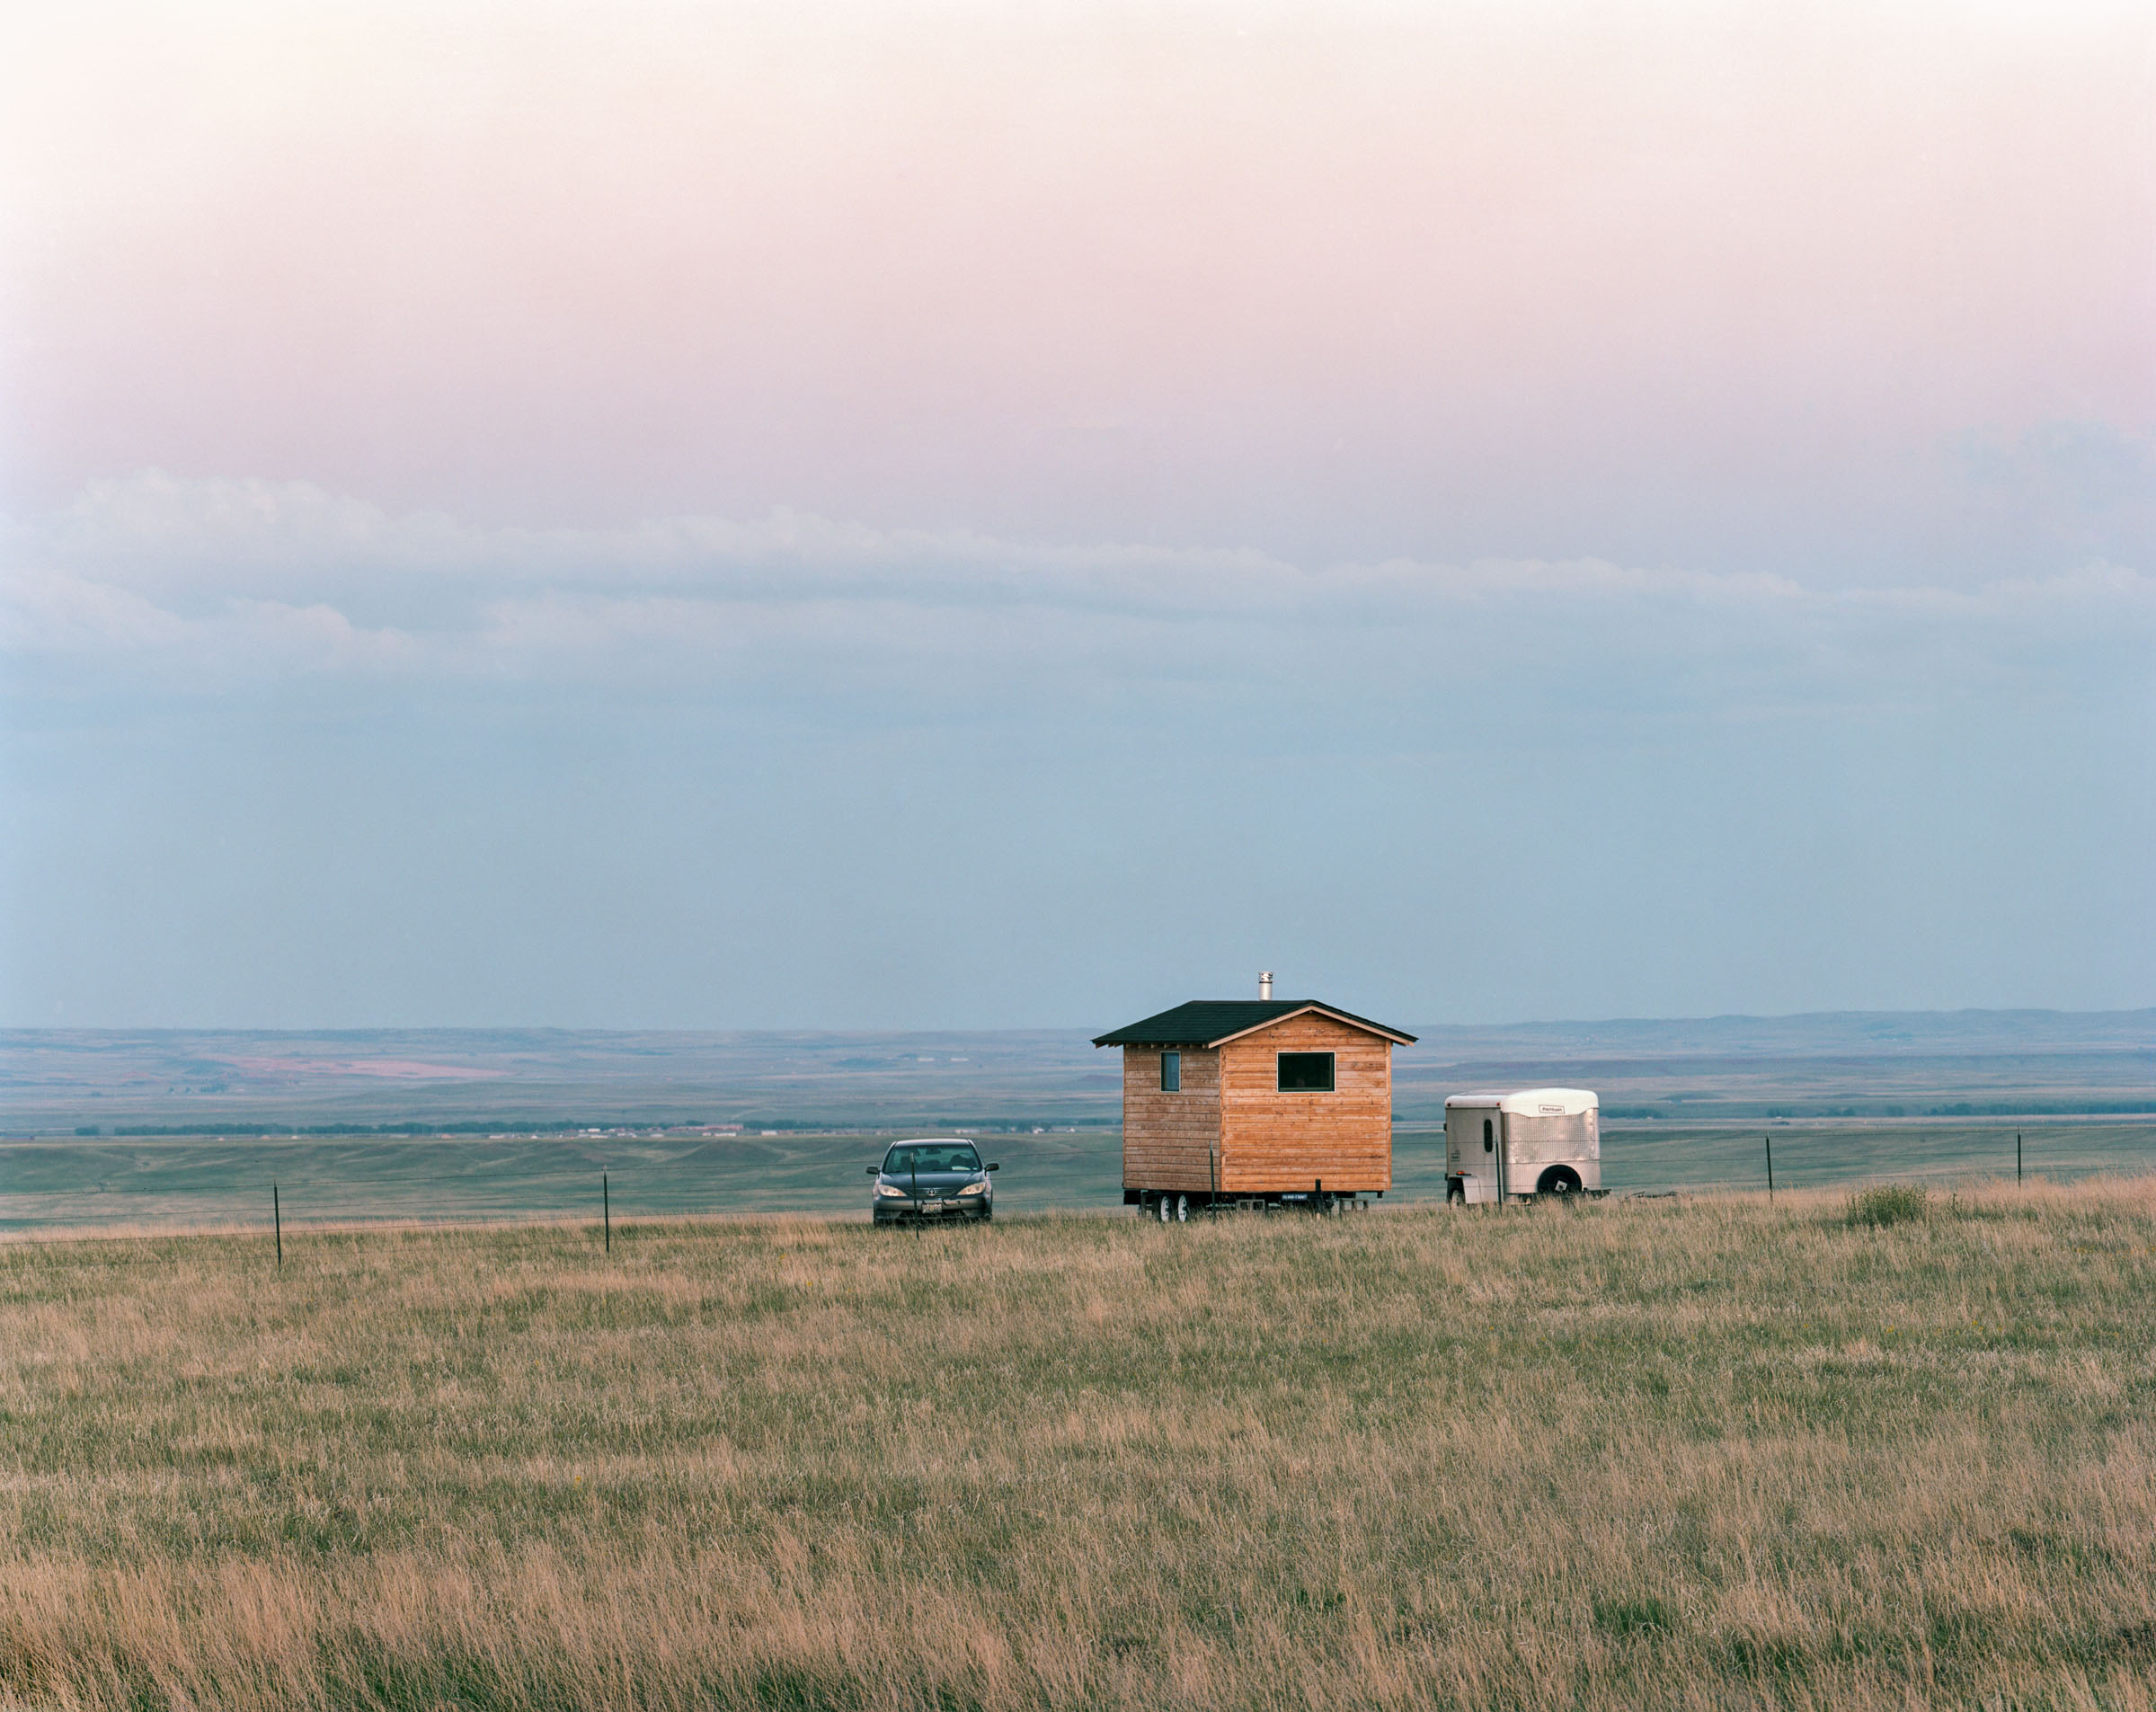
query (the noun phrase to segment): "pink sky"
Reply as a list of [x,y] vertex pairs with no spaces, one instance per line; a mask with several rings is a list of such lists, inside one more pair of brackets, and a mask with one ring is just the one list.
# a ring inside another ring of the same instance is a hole
[[1854,532],[1949,558],[1960,536],[1944,448],[2069,421],[2143,436],[2156,414],[2156,127],[2146,8],[1395,7],[779,8],[260,7],[209,4],[35,25],[7,77],[4,487],[17,507],[58,503],[87,480],[141,471],[289,480],[492,521],[610,522],[653,513],[799,509],[886,524],[1337,553],[1584,553],[1727,563],[1831,511]]

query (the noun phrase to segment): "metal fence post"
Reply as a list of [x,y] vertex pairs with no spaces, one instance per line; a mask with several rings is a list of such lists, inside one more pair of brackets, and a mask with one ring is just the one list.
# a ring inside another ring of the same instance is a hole
[[273,1207],[273,1226],[275,1233],[277,1266],[281,1269],[282,1252],[281,1247],[281,1214],[278,1186],[273,1180],[272,1189]]
[[608,1174],[602,1171],[602,1211],[605,1247],[606,1253],[610,1255],[611,1244],[610,1237],[610,1192]]
[[1764,1136],[1767,1180],[1768,1188],[1770,1202],[1774,1194],[1774,1182],[1771,1150],[1771,1138],[1770,1134]]

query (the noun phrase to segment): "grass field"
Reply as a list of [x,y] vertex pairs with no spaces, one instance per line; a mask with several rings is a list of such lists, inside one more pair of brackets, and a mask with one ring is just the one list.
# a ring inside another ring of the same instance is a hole
[[1126,1218],[1056,1217],[913,1236],[805,1219],[629,1225],[606,1255],[594,1225],[304,1235],[276,1272],[262,1240],[230,1235],[0,1246],[0,1705],[227,1708],[1729,1707],[2150,1708],[2156,1690],[2156,1178],[1930,1193],[1915,1218],[1867,1224],[1831,1192],[1453,1213],[1434,1208],[1161,1228]]

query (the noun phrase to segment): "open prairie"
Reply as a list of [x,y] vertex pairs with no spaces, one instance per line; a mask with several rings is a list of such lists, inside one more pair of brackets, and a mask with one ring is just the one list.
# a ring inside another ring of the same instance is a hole
[[2149,1708],[2156,1694],[2156,1179],[1887,1193],[1867,1223],[1833,1191],[1454,1213],[1436,1207],[1162,1228],[1125,1218],[1049,1218],[919,1236],[790,1219],[617,1225],[610,1257],[593,1225],[315,1234],[288,1238],[283,1269],[253,1235],[21,1242],[0,1247],[0,1705],[208,1708],[1646,1706]]

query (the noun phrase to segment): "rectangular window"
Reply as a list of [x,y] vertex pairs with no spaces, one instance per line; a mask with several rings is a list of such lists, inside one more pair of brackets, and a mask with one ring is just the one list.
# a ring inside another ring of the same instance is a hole
[[1335,1087],[1335,1054],[1331,1052],[1282,1052],[1278,1054],[1278,1088],[1282,1091],[1333,1091]]
[[1160,1087],[1162,1091],[1180,1091],[1181,1054],[1176,1051],[1163,1051],[1160,1060]]

